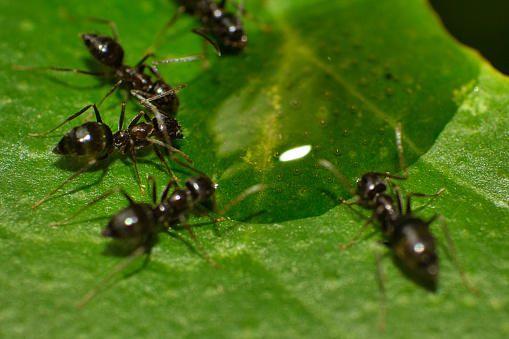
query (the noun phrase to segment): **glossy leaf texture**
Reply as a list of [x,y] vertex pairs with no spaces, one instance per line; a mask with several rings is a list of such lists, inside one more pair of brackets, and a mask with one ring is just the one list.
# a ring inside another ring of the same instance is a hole
[[[208,49],[208,70],[200,61],[158,66],[171,85],[188,84],[179,94],[181,107],[177,116],[187,137],[176,145],[193,159],[196,167],[219,183],[217,195],[220,208],[249,186],[263,182],[268,188],[236,205],[228,215],[231,219],[211,226],[206,219],[192,218],[198,238],[220,267],[211,268],[184,230],[161,235],[148,264],[141,271],[142,259],[138,260],[79,311],[72,306],[122,259],[109,252],[108,241],[98,236],[109,218],[128,203],[118,194],[98,204],[69,225],[53,228],[47,225],[71,215],[90,200],[115,187],[122,186],[138,201],[150,200],[139,192],[130,156],[115,155],[71,183],[34,211],[28,207],[79,169],[84,163],[58,157],[50,151],[66,131],[84,121],[79,118],[46,137],[32,138],[27,134],[45,132],[88,104],[98,102],[115,82],[78,74],[43,71],[12,71],[11,65],[72,67],[97,71],[102,69],[91,59],[78,34],[86,32],[110,33],[109,27],[77,18],[70,20],[65,12],[81,17],[91,16],[116,21],[127,64],[135,64],[178,7],[172,2],[161,0],[90,2],[28,0],[22,3],[2,3],[0,117],[1,220],[0,224],[1,272],[0,332],[2,336],[73,337],[151,337],[162,334],[174,337],[409,337],[505,337],[509,331],[507,229],[508,221],[509,80],[497,73],[475,53],[458,44],[446,32],[424,1],[246,1],[246,8],[255,18],[245,20],[250,43],[242,55],[217,57]],[[475,297],[464,285],[450,259],[438,223],[432,226],[439,243],[441,273],[438,293],[430,293],[409,280],[385,254],[388,317],[386,333],[377,333],[378,296],[373,245],[378,233],[366,231],[356,246],[340,252],[336,247],[351,240],[370,213],[337,203],[352,196],[336,177],[316,163],[322,158],[331,161],[352,184],[366,170],[400,172],[393,129],[401,121],[403,142],[411,179],[401,183],[402,193],[446,191],[434,199],[414,198],[414,213],[427,220],[437,212],[443,216],[468,276],[482,293]],[[202,40],[188,31],[200,24],[187,14],[167,34],[156,55],[159,59],[202,54]],[[140,153],[139,172],[157,177],[159,192],[169,179],[157,157],[149,151]],[[116,131],[123,92],[109,97],[100,109],[104,120]],[[310,153],[295,161],[280,161],[285,151],[310,145]],[[130,99],[126,121],[132,118],[141,108]],[[183,179],[194,173],[174,165],[176,174]]]

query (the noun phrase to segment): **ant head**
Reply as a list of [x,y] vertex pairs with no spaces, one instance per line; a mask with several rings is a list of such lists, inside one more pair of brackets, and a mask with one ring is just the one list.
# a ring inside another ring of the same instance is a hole
[[216,186],[215,185],[210,178],[203,176],[197,176],[189,178],[186,182],[186,188],[188,188],[193,198],[197,202],[202,202],[207,200],[212,197],[215,191]]
[[121,67],[123,63],[124,52],[123,49],[118,42],[111,38],[106,36],[94,34],[82,34],[81,36],[89,51],[95,59],[104,65],[112,68],[117,69]]
[[151,206],[142,202],[137,204],[133,204],[117,213],[110,221],[102,233],[102,236],[118,239],[127,239],[142,238],[146,236],[150,233],[156,231],[156,221],[153,217]]
[[361,177],[357,182],[357,187],[358,193],[361,198],[365,200],[373,200],[377,194],[384,193],[387,189],[387,183],[385,179],[379,173],[369,172]]
[[171,140],[182,139],[184,136],[182,132],[181,127],[178,122],[174,117],[166,115],[160,115],[164,123],[160,124],[158,118],[153,118],[152,122],[157,132],[165,132]]
[[403,217],[400,221],[396,223],[393,237],[390,245],[393,249],[396,257],[405,270],[407,271],[411,278],[418,279],[426,285],[435,286],[438,276],[438,261],[436,253],[436,248],[434,239],[429,229],[429,224],[421,219],[409,216],[411,217]]

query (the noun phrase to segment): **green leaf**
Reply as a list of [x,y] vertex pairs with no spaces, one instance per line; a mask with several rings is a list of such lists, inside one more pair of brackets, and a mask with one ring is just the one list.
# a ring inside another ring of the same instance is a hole
[[[426,220],[436,213],[443,215],[468,276],[482,293],[477,297],[468,291],[447,254],[445,239],[437,224],[432,226],[440,244],[441,274],[438,293],[422,290],[385,257],[387,300],[387,332],[378,336],[403,337],[505,337],[509,333],[507,227],[509,221],[508,100],[509,81],[480,58],[448,36],[426,3],[419,1],[297,1],[287,2],[247,1],[246,8],[256,19],[245,21],[250,45],[242,55],[217,58],[209,49],[210,68],[202,71],[200,61],[158,67],[171,85],[188,84],[179,94],[182,105],[177,117],[185,128],[186,138],[177,146],[194,160],[196,167],[218,182],[217,196],[220,208],[252,184],[264,183],[268,188],[236,205],[229,214],[232,220],[195,228],[199,241],[220,267],[210,267],[186,232],[161,235],[145,268],[140,258],[79,311],[72,306],[122,259],[110,254],[107,240],[98,237],[108,218],[128,204],[120,194],[104,200],[65,227],[50,228],[48,223],[65,219],[94,198],[115,187],[122,186],[138,201],[149,201],[138,189],[131,158],[115,155],[73,181],[34,211],[29,207],[79,169],[82,163],[72,159],[60,159],[50,151],[66,131],[84,121],[79,118],[46,137],[32,138],[27,134],[45,132],[88,104],[99,102],[114,82],[77,74],[42,71],[12,71],[11,65],[73,67],[81,69],[98,69],[77,34],[90,31],[110,34],[109,27],[82,20],[69,20],[60,6],[77,16],[105,18],[116,22],[128,64],[135,64],[177,8],[171,1],[111,1],[104,3],[30,1],[2,4],[0,108],[2,124],[0,166],[2,176],[0,221],[1,271],[0,333],[5,337],[148,336],[197,337],[364,337],[377,335],[378,297],[373,246],[377,233],[366,231],[355,247],[339,252],[336,247],[353,239],[370,212],[337,204],[340,197],[351,197],[344,185],[316,161],[323,158],[333,162],[350,183],[368,170],[400,172],[393,129],[401,121],[405,155],[411,179],[400,184],[402,191],[434,193],[443,187],[446,191],[434,199],[413,198],[414,213]],[[157,53],[158,58],[189,56],[202,53],[202,41],[188,31],[200,25],[194,18],[184,15],[170,31]],[[157,177],[159,191],[169,179],[154,153],[146,152],[139,161],[139,174]],[[113,94],[100,109],[104,119],[115,131],[123,94]],[[302,159],[284,162],[279,158],[286,150],[310,144],[311,152]],[[140,109],[133,99],[128,104],[128,120]],[[178,176],[184,179],[193,172],[174,167]]]

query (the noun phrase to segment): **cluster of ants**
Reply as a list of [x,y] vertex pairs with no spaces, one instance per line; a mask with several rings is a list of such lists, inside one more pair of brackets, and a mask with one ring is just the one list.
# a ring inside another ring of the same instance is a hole
[[[193,160],[171,145],[172,141],[183,138],[182,129],[174,115],[178,109],[179,103],[176,93],[187,85],[171,87],[159,73],[155,64],[181,62],[202,59],[201,55],[169,60],[146,62],[162,39],[162,33],[141,60],[134,67],[123,63],[124,51],[118,41],[118,32],[113,22],[88,17],[90,21],[110,25],[114,37],[95,34],[81,34],[82,38],[90,53],[98,62],[113,70],[100,73],[68,68],[49,67],[37,68],[65,72],[72,72],[96,76],[111,76],[117,81],[98,105],[90,104],[68,118],[55,128],[45,133],[30,135],[39,136],[48,134],[93,108],[96,120],[87,122],[69,131],[54,148],[53,153],[74,157],[87,157],[91,159],[80,169],[59,186],[32,206],[34,208],[42,203],[68,183],[117,150],[122,154],[131,153],[139,186],[144,194],[137,167],[136,152],[150,144],[172,178],[158,201],[155,180],[147,176],[148,184],[152,183],[152,203],[137,203],[121,188],[113,189],[90,202],[74,215],[53,225],[66,223],[80,214],[86,209],[114,193],[122,193],[130,204],[112,218],[102,233],[106,237],[124,240],[135,240],[134,250],[97,285],[80,300],[79,307],[87,303],[113,277],[137,258],[145,254],[148,258],[159,233],[183,224],[209,264],[218,266],[198,242],[192,229],[186,221],[186,215],[195,208],[214,222],[218,222],[229,209],[249,195],[264,188],[261,184],[249,188],[232,201],[218,214],[221,218],[215,219],[200,203],[213,198],[217,187],[207,175],[191,166]],[[435,241],[429,226],[439,218],[437,214],[427,221],[415,216],[411,209],[411,197],[434,197],[442,193],[443,189],[434,194],[412,193],[407,194],[405,212],[400,191],[394,180],[408,180],[408,174],[404,160],[401,136],[401,125],[396,126],[396,143],[401,166],[404,176],[396,176],[388,173],[368,172],[358,179],[356,191],[334,166],[326,160],[319,160],[319,164],[332,172],[349,190],[356,200],[350,203],[342,199],[345,205],[359,205],[373,212],[359,233],[348,243],[338,247],[343,250],[352,246],[371,222],[378,221],[385,244],[392,252],[402,268],[425,287],[432,290],[436,289],[438,266]],[[191,31],[202,37],[215,48],[218,55],[224,50],[240,52],[246,47],[247,37],[241,21],[244,1],[239,2],[236,15],[225,10],[226,0],[217,3],[207,0],[179,0],[182,6],[164,28],[163,32],[174,24],[178,17],[186,11],[203,21],[204,27]],[[122,104],[118,131],[114,133],[102,120],[98,106],[121,85],[147,110],[151,111],[154,116],[151,120],[148,113],[141,111],[124,130],[125,100]],[[182,189],[158,147],[165,147],[171,160],[199,174],[188,179]],[[452,257],[465,284],[474,293],[478,292],[469,282],[455,254],[454,246],[445,225],[441,223]],[[385,324],[385,291],[381,282],[380,287],[380,324]],[[176,159],[175,154],[184,158],[189,164]],[[390,186],[394,194],[387,193]],[[378,276],[382,278],[379,264]]]

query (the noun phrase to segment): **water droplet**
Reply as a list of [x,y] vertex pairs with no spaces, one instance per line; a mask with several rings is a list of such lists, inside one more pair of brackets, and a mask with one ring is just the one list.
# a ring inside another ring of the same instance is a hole
[[315,144],[313,147],[313,148],[315,152],[320,150],[321,147],[320,144]]
[[280,154],[280,152],[279,151],[275,151],[273,154],[274,158],[279,158]]
[[325,119],[321,119],[319,122],[319,126],[322,128],[325,128],[327,125],[327,121]]
[[305,130],[304,132],[303,130],[303,136],[307,137],[311,134],[310,131]]
[[361,145],[366,145],[368,143],[368,139],[363,139],[361,143],[363,144]]
[[290,103],[291,107],[295,109],[301,108],[300,107],[300,100],[296,98],[295,98],[290,101]]
[[352,164],[354,167],[358,167],[359,166],[359,162],[356,160],[355,161],[354,160]]
[[277,175],[277,180],[282,180],[283,178],[283,174],[279,173]]
[[294,167],[293,174],[296,175],[300,175],[301,173],[301,172],[300,168],[296,167],[295,169]]
[[338,156],[342,154],[342,151],[340,147],[335,147],[334,150],[334,155]]
[[383,126],[378,128],[378,133],[383,135],[385,132],[385,127]]
[[332,138],[331,138],[328,140],[329,144],[334,144],[335,142],[336,141]]
[[328,176],[327,179],[328,181],[332,181],[333,180],[331,176]]
[[343,128],[342,131],[342,135],[345,136],[349,136],[350,132],[351,131],[347,128]]
[[351,113],[356,113],[358,111],[358,107],[355,105],[353,104],[349,106],[348,109],[349,109]]
[[278,187],[274,190],[278,193],[281,193],[282,189],[279,187]]

